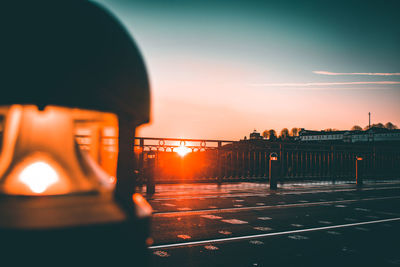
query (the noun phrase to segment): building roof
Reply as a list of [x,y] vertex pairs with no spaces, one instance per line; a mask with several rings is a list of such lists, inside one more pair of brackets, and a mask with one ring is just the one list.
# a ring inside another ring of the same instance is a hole
[[300,136],[322,135],[336,135],[340,134],[349,135],[356,134],[375,133],[400,133],[400,129],[390,129],[375,127],[371,127],[371,128],[364,131],[362,130],[355,130],[335,131],[320,131],[308,130],[302,129],[299,133]]

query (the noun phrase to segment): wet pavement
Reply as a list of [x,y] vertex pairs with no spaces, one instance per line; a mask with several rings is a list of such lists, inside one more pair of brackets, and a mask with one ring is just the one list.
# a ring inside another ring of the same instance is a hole
[[353,184],[287,185],[272,193],[264,183],[248,183],[226,184],[219,187],[213,184],[175,185],[161,185],[156,188],[157,192],[149,201],[154,209],[152,228],[153,243],[149,248],[152,253],[152,266],[314,266],[400,266],[400,182],[366,184],[361,190]]

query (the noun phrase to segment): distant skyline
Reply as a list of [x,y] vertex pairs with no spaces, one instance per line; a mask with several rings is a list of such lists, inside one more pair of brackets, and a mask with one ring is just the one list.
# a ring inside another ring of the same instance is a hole
[[140,128],[138,136],[221,139],[239,139],[256,129],[260,132],[266,129],[274,129],[278,132],[283,128],[299,127],[317,130],[329,128],[350,129],[353,125],[368,126],[368,111],[372,114],[371,123],[392,123],[400,127],[400,36],[399,1],[311,1],[211,0],[195,1],[173,0],[138,1],[130,0],[97,0],[100,4],[106,7],[119,18],[133,36],[142,52],[149,72],[152,94],[152,122]]

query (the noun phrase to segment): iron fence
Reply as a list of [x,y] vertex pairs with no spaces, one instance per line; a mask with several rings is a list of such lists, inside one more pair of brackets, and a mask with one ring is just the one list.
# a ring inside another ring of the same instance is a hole
[[[156,183],[205,182],[246,181],[267,181],[269,174],[269,156],[273,151],[278,154],[277,178],[281,183],[286,181],[325,180],[331,181],[355,179],[356,157],[362,158],[362,162],[358,167],[358,172],[366,179],[385,179],[400,178],[400,154],[399,145],[364,144],[360,145],[348,144],[314,144],[275,142],[260,140],[233,141],[166,138],[154,138],[138,137],[135,141],[135,151],[139,164],[140,181],[143,185],[149,177],[150,168]],[[183,149],[187,151],[186,155],[177,153]],[[150,154],[154,155],[153,160],[148,159]]]

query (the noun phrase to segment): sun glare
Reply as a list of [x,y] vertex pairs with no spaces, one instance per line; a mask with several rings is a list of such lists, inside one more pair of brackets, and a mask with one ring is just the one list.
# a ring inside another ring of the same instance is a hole
[[177,152],[181,157],[183,157],[192,151],[190,150],[192,149],[185,147],[187,146],[182,145],[180,146],[173,151]]
[[55,183],[59,180],[58,175],[52,167],[46,163],[42,162],[37,162],[30,165],[23,170],[19,176],[19,180],[25,184],[35,193],[42,193],[50,186]]

